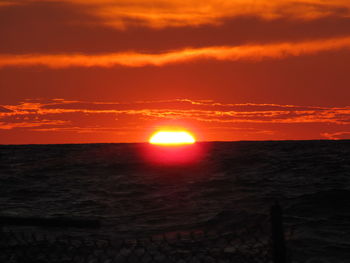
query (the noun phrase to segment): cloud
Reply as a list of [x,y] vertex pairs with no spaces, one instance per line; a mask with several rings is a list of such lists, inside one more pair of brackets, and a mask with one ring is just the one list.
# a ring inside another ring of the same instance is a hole
[[12,111],[4,107],[2,107],[0,105],[0,113],[4,112],[7,113]]
[[161,127],[178,126],[186,127],[198,134],[201,140],[255,140],[298,139],[317,139],[326,138],[330,139],[347,138],[350,132],[350,107],[324,107],[289,105],[248,103],[244,104],[229,104],[206,100],[195,100],[185,99],[154,101],[143,101],[126,103],[110,102],[69,101],[60,99],[46,100],[35,99],[9,105],[0,105],[12,111],[0,112],[0,143],[28,143],[28,141],[38,143],[118,141],[125,142],[145,141],[151,132]]
[[243,60],[251,60],[256,61],[266,59],[280,59],[292,56],[309,55],[327,51],[345,49],[350,49],[350,37],[344,37],[340,38],[336,38],[298,42],[292,42],[235,46],[219,46],[200,48],[191,48],[156,54],[156,53],[151,54],[131,52],[115,53],[99,55],[69,54],[64,54],[42,55],[38,54],[18,55],[0,55],[0,67],[17,66],[45,66],[51,68],[84,67],[106,67],[121,66],[130,67],[161,66],[170,64],[190,62],[201,60],[236,61]]
[[[350,4],[348,0],[334,0],[330,1],[324,0],[227,0],[207,0],[205,1],[193,0],[184,1],[180,0],[158,0],[154,1],[144,0],[80,0],[63,0],[66,2],[81,6],[84,11],[99,18],[102,24],[122,29],[128,26],[142,25],[156,28],[184,26],[196,26],[206,24],[218,24],[227,18],[241,16],[257,16],[266,19],[274,19],[284,17],[295,19],[313,19],[330,15],[349,16]],[[18,3],[27,3],[31,0],[17,0]],[[58,0],[47,0],[44,2],[55,2]]]
[[[182,119],[202,122],[219,123],[278,123],[282,124],[291,123],[319,123],[350,124],[350,107],[337,108],[297,106],[291,105],[265,104],[225,104],[209,101],[196,101],[185,99],[177,99],[179,100],[138,102],[133,103],[99,102],[75,102],[54,100],[42,104],[38,103],[25,102],[15,105],[5,105],[13,112],[0,113],[0,122],[1,117],[9,122],[11,121],[19,122],[24,119],[31,120],[36,124],[40,123],[40,119],[44,119],[43,124],[51,124],[46,122],[47,116],[49,116],[60,123],[64,118],[68,118],[74,114],[82,114],[86,116],[93,116],[104,115],[109,116],[115,120],[123,116],[134,116],[146,120],[167,120]],[[74,121],[68,120],[72,122],[74,126]]]
[[322,133],[322,137],[323,136],[328,139],[331,140],[340,140],[345,139],[350,140],[350,131],[339,131],[341,132],[326,133]]
[[113,53],[129,51],[137,51],[145,53],[163,53],[170,50],[179,50],[189,47],[235,46],[250,43],[261,43],[286,42],[316,39],[322,39],[350,35],[350,17],[329,16],[311,20],[291,20],[287,18],[268,20],[255,16],[245,16],[231,17],[224,20],[220,26],[202,25],[194,27],[167,27],[155,30],[154,28],[138,26],[120,30],[100,24],[100,19],[85,12],[86,6],[74,5],[63,1],[49,2],[36,1],[36,2],[24,5],[17,5],[10,8],[0,8],[1,21],[0,26],[1,37],[0,54],[94,54]]
[[66,125],[70,122],[69,121],[55,120],[48,120],[42,119],[38,119],[36,120],[25,121],[19,122],[1,122],[0,120],[0,130],[11,130],[17,128],[30,128],[37,127],[56,126]]

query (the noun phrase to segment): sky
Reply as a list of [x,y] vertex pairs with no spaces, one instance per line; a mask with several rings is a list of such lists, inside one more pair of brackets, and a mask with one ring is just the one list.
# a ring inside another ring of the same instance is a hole
[[344,0],[177,0],[0,0],[0,144],[132,142],[146,142],[153,132],[164,127],[182,127],[192,132],[201,141],[276,140],[350,139],[350,0]]

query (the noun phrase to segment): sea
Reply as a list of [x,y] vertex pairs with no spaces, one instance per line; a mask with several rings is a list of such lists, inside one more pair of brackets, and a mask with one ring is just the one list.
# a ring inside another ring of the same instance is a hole
[[258,225],[269,218],[271,205],[277,202],[282,206],[285,231],[288,233],[287,244],[294,262],[350,262],[350,141],[321,141],[200,142],[186,147],[162,147],[144,143],[100,144],[20,145],[0,145],[0,215],[23,217],[65,217],[99,219],[103,226],[96,230],[86,230],[93,236],[106,236],[118,239],[147,236],[185,231],[225,231]]

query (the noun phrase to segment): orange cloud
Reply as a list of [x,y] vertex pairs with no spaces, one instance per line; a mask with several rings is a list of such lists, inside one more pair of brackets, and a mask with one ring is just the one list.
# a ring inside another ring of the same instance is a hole
[[[12,111],[0,113],[0,118],[10,118],[11,120],[26,119],[33,119],[35,123],[39,122],[38,118],[45,118],[45,116],[58,116],[68,114],[78,113],[88,115],[97,115],[102,114],[114,116],[116,120],[122,115],[133,115],[139,118],[152,120],[159,119],[171,120],[172,119],[182,119],[193,120],[202,122],[223,123],[317,123],[350,124],[350,107],[337,108],[305,107],[290,105],[266,104],[225,104],[207,101],[177,100],[129,103],[83,102],[69,102],[54,100],[53,101],[41,104],[37,102],[35,103],[26,102],[15,105],[3,105]],[[43,124],[51,124],[44,121]]]
[[0,56],[0,67],[13,66],[44,66],[52,68],[81,67],[108,67],[119,66],[132,67],[155,66],[161,66],[169,64],[190,62],[207,59],[223,61],[253,60],[272,59],[281,59],[286,57],[315,54],[321,52],[344,49],[350,49],[350,37],[344,37],[340,38],[334,38],[311,41],[278,43],[255,45],[229,46],[225,46],[198,48],[191,48],[163,53],[157,54],[150,54],[131,52],[105,54],[101,55],[68,54],[38,55],[34,54],[26,55],[4,55]]
[[69,121],[55,120],[47,120],[41,119],[39,120],[32,121],[14,122],[0,122],[0,130],[9,130],[17,128],[31,128],[36,127],[53,126],[51,125],[57,126],[66,125],[70,122]]
[[[239,140],[243,139],[254,140],[299,139],[314,139],[327,138],[331,139],[348,138],[350,131],[350,107],[323,107],[269,104],[227,104],[210,101],[196,101],[187,99],[156,101],[145,101],[132,103],[69,101],[57,100],[27,100],[22,103],[1,106],[9,110],[0,113],[0,142],[5,143],[13,142],[17,143],[21,142],[25,143],[35,137],[37,142],[53,143],[62,142],[73,142],[120,141],[127,142],[144,141],[152,130],[165,125],[179,124],[183,123],[187,127],[193,127],[203,135],[200,139],[207,140]],[[42,134],[47,139],[41,138]]]
[[229,17],[244,16],[256,16],[268,19],[272,19],[284,17],[298,19],[312,19],[330,15],[349,16],[350,12],[350,4],[348,0],[334,0],[330,1],[324,0],[225,0],[207,0],[205,1],[193,0],[184,1],[180,0],[158,0],[154,1],[144,0],[82,0],[65,0],[66,2],[76,4],[87,7],[87,12],[100,18],[102,23],[111,26],[122,29],[129,25],[135,25],[135,24],[159,28],[170,26],[196,26],[204,24],[217,24]]
[[350,139],[350,131],[339,131],[341,132],[327,133],[322,133],[322,137],[323,136],[328,139],[331,140],[335,140]]

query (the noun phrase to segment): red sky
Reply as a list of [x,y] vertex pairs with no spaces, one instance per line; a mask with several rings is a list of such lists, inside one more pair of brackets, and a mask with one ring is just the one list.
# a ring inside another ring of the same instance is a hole
[[194,132],[199,140],[278,140],[301,139],[350,139],[350,0],[209,0],[205,1],[159,0],[57,0],[0,0],[0,144],[112,142],[141,142],[147,140],[151,132],[163,126],[182,126]]

